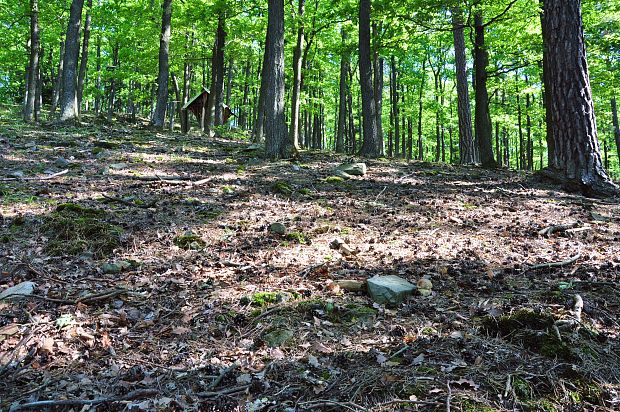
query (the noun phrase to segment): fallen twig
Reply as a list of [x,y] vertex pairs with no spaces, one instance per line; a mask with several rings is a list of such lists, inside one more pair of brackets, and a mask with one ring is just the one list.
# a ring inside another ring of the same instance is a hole
[[557,232],[564,232],[570,229],[573,229],[578,227],[580,223],[578,222],[574,222],[574,223],[558,225],[552,225],[542,229],[537,232],[541,236],[545,236],[549,237],[553,234]]
[[317,400],[300,403],[299,402],[298,406],[302,406],[308,408],[321,408],[329,406],[337,406],[348,410],[355,411],[369,411],[369,409],[363,407],[352,402],[341,402],[330,400],[324,399],[326,400]]
[[65,170],[46,176],[38,177],[32,177],[16,178],[18,177],[10,178],[4,178],[0,179],[0,181],[6,182],[7,181],[41,181],[50,180],[68,173],[69,169],[65,169]]
[[225,389],[218,391],[208,391],[197,393],[196,392],[196,396],[204,398],[215,397],[217,397],[223,395],[227,395],[235,393],[244,391],[250,387],[250,385],[240,385],[242,386],[233,387]]
[[126,395],[115,397],[110,397],[90,399],[78,399],[56,400],[37,401],[23,404],[11,409],[12,411],[29,410],[40,410],[44,408],[59,406],[97,405],[107,403],[111,403],[134,400],[156,395],[160,392],[155,389],[141,389],[130,392]]
[[554,262],[539,264],[528,266],[525,267],[525,270],[532,270],[545,269],[561,267],[567,266],[573,264],[581,257],[580,253],[569,259],[562,261],[558,262]]
[[207,388],[210,391],[216,388],[221,382],[226,375],[238,367],[238,363],[233,363],[228,367],[222,370],[220,374]]
[[128,293],[126,289],[115,289],[111,290],[107,290],[99,293],[92,294],[76,299],[62,299],[50,298],[45,296],[37,295],[21,295],[25,298],[33,298],[55,303],[71,305],[75,305],[79,303],[85,304],[107,299],[117,296],[124,293]]

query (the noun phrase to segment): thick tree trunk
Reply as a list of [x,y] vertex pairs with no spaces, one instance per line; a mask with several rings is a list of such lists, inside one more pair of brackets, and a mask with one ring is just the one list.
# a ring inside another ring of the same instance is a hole
[[460,160],[462,164],[470,164],[475,162],[475,152],[473,142],[472,131],[471,112],[468,87],[464,33],[462,11],[458,8],[452,8],[452,18],[454,41],[456,68],[456,78],[458,102],[457,101],[459,124]]
[[157,83],[158,87],[156,105],[151,123],[153,127],[164,128],[168,94],[169,60],[169,47],[171,31],[172,0],[164,0],[163,5],[159,52],[159,70]]
[[487,86],[487,68],[489,58],[485,43],[485,28],[483,24],[483,18],[481,14],[477,13],[474,18],[475,26],[474,62],[475,70],[475,96],[476,100],[475,123],[480,160],[482,167],[489,168],[496,168],[497,164],[494,158],[492,144],[492,124],[489,109],[489,102]]
[[298,21],[297,42],[294,52],[293,59],[293,86],[291,102],[291,123],[289,133],[289,137],[290,143],[296,151],[299,147],[299,132],[300,108],[301,98],[300,100],[302,77],[302,60],[305,31],[304,22],[303,22],[305,10],[305,0],[299,0],[297,17]]
[[272,159],[289,158],[292,154],[293,148],[288,138],[284,112],[285,98],[284,55],[284,0],[268,0],[268,33],[265,48],[265,67],[264,74],[267,74],[264,103],[265,123],[265,150],[266,156]]
[[32,122],[36,116],[35,105],[36,99],[39,68],[40,48],[40,40],[38,18],[38,0],[30,0],[30,56],[27,86],[25,104],[23,115],[25,121]]
[[611,100],[612,116],[613,125],[614,129],[614,135],[616,146],[618,156],[620,161],[620,126],[618,118],[618,114],[616,98],[614,96]]
[[603,166],[600,153],[586,55],[581,14],[581,0],[544,0],[544,52],[547,56],[547,60],[549,73],[545,77],[551,105],[549,123],[551,135],[554,141],[557,160],[557,171],[568,181],[571,188],[578,188],[587,195],[593,195],[617,193],[617,187],[608,176]]
[[363,128],[363,140],[360,154],[364,156],[375,157],[379,155],[378,150],[378,132],[376,118],[376,102],[373,87],[373,76],[370,41],[371,37],[370,24],[371,0],[360,0],[359,17],[359,59],[360,81],[362,104]]
[[90,36],[91,26],[92,0],[87,0],[87,11],[85,19],[83,39],[82,45],[81,60],[79,70],[77,88],[77,98],[78,112],[81,113],[81,108],[88,61],[88,53]]
[[64,64],[62,87],[62,92],[60,98],[60,121],[64,122],[69,121],[78,120],[79,116],[77,105],[77,62],[79,51],[81,17],[84,0],[73,0],[70,9],[70,14],[65,43]]

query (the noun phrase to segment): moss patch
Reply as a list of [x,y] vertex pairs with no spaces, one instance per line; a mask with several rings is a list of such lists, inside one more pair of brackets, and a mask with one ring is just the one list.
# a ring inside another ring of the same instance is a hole
[[290,185],[286,182],[282,181],[279,181],[274,183],[271,187],[271,188],[275,193],[286,196],[291,196],[293,192],[293,190]]
[[200,250],[206,246],[206,242],[198,235],[192,232],[187,232],[182,235],[176,237],[173,242],[177,246],[182,249],[189,250]]
[[106,221],[107,215],[105,211],[86,207],[73,203],[66,203],[58,206],[55,211],[45,218],[43,225],[43,230],[50,237],[46,248],[47,252],[53,255],[76,255],[87,251],[93,253],[95,258],[102,258],[112,253],[114,249],[121,244],[120,237],[123,233],[123,229]]

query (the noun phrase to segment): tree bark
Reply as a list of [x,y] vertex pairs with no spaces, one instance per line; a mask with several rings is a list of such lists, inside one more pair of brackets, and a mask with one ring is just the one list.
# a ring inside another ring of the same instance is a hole
[[556,170],[567,183],[568,189],[578,189],[588,196],[616,194],[618,188],[612,181],[605,170],[601,159],[589,77],[581,15],[581,0],[543,0],[544,52],[547,57],[548,73],[545,77],[550,106],[549,131],[554,142],[557,160]]
[[84,0],[73,0],[71,5],[69,20],[65,42],[64,65],[62,87],[62,92],[60,98],[60,121],[64,122],[78,120],[79,116],[77,105],[77,62],[79,51],[81,17],[82,13]]
[[421,83],[419,91],[418,112],[418,140],[417,144],[418,150],[418,154],[417,159],[421,161],[424,160],[423,139],[423,101],[424,91],[426,80],[426,57],[422,64],[422,76]]
[[169,47],[171,31],[172,0],[164,0],[163,2],[161,34],[160,35],[159,58],[159,70],[157,83],[158,87],[156,105],[151,123],[153,127],[164,128],[168,94],[169,60]]
[[101,87],[101,35],[98,35],[97,38],[96,61],[96,67],[97,73],[96,84],[95,107],[95,112],[96,116],[99,116],[101,108],[101,92],[102,94]]
[[376,102],[373,87],[373,76],[370,39],[371,39],[370,22],[371,0],[360,0],[359,17],[359,59],[360,81],[362,104],[363,128],[363,140],[360,154],[364,156],[375,157],[379,155],[378,150],[378,132],[376,118]]
[[469,164],[474,163],[475,159],[472,131],[471,112],[468,87],[464,33],[462,11],[458,8],[452,8],[452,18],[454,42],[456,66],[456,78],[458,103],[457,101],[459,125],[460,158],[461,164]]
[[[117,85],[116,78],[114,72],[118,69],[119,61],[119,44],[117,43],[114,45],[112,58],[113,62],[113,67],[114,67],[110,81],[110,85],[109,100],[107,118],[108,122],[111,122],[114,111],[114,107],[116,96],[116,89]],[[162,125],[163,128],[163,122]]]
[[60,51],[59,58],[58,71],[56,77],[52,98],[52,103],[50,113],[52,115],[57,111],[58,105],[60,101],[60,95],[62,91],[62,83],[64,68],[64,60],[65,42],[62,38],[63,34],[61,32]]
[[474,56],[475,76],[475,96],[476,100],[475,123],[475,128],[476,132],[481,165],[485,168],[496,168],[497,164],[494,158],[492,144],[492,124],[489,109],[489,102],[487,86],[487,69],[489,58],[485,43],[485,29],[482,15],[479,11],[474,17],[475,31]]
[[618,114],[616,98],[614,96],[611,100],[612,116],[613,125],[614,129],[614,135],[616,146],[618,156],[620,161],[620,126],[618,118]]
[[284,112],[285,96],[284,57],[284,0],[268,0],[268,24],[265,48],[265,69],[262,73],[266,74],[264,107],[265,125],[265,152],[267,157],[272,159],[289,158],[292,154],[292,146],[288,138]]
[[347,122],[347,80],[349,68],[349,59],[350,57],[346,49],[346,33],[343,28],[341,35],[342,35],[342,48],[339,85],[339,101],[338,122],[338,126],[335,151],[338,153],[343,153],[345,149],[345,138]]
[[300,100],[302,77],[302,57],[305,32],[304,22],[303,22],[305,11],[305,0],[299,0],[297,16],[298,21],[297,42],[294,52],[293,59],[293,86],[291,102],[291,123],[289,133],[290,144],[293,146],[294,150],[298,150],[299,146],[299,132],[300,108],[301,98]]
[[225,52],[225,45],[227,33],[225,29],[225,18],[223,10],[218,17],[218,26],[216,36],[216,42],[215,53],[213,61],[214,68],[212,72],[215,79],[213,83],[214,87],[211,91],[214,98],[214,126],[222,126],[224,123],[223,119],[224,115],[224,92]]
[[88,54],[91,25],[92,4],[92,0],[87,0],[87,11],[85,19],[83,39],[82,45],[81,60],[79,70],[77,88],[77,100],[78,112],[81,113],[82,100],[87,69],[88,61]]
[[30,0],[30,55],[28,77],[25,104],[23,115],[25,121],[32,122],[36,116],[35,106],[36,100],[39,68],[40,48],[40,41],[38,17],[38,0]]

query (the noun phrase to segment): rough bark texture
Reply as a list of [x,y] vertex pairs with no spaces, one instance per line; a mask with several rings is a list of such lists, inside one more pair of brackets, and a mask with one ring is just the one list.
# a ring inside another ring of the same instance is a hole
[[272,159],[287,158],[292,155],[292,145],[289,144],[284,112],[285,98],[284,55],[284,0],[268,0],[268,33],[265,48],[265,64],[266,84],[264,104],[265,128],[265,148],[266,156]]
[[81,113],[82,100],[87,68],[88,62],[88,53],[90,36],[91,20],[92,0],[88,0],[87,5],[87,11],[85,19],[83,39],[82,46],[81,58],[78,77],[77,92],[77,97],[78,111]]
[[40,46],[40,42],[38,18],[38,0],[30,0],[30,56],[27,86],[25,104],[23,116],[25,121],[30,122],[35,121],[35,105],[37,92],[37,88],[39,68]]
[[494,158],[492,144],[492,124],[489,109],[489,102],[487,86],[487,78],[488,54],[485,44],[485,28],[483,24],[483,18],[481,14],[476,14],[474,18],[475,26],[475,42],[474,46],[475,72],[475,96],[476,100],[475,127],[478,136],[477,140],[480,156],[480,161],[483,167],[488,168],[496,168],[497,164]]
[[303,20],[305,12],[305,0],[299,0],[298,7],[298,12],[297,16],[298,20],[297,43],[294,51],[293,60],[293,86],[291,102],[291,122],[289,134],[290,143],[296,151],[299,147],[300,105],[301,101],[300,97],[302,77],[302,56],[305,33],[305,29]]
[[171,31],[172,0],[164,0],[163,4],[162,21],[161,33],[160,37],[159,58],[158,89],[155,109],[151,123],[155,127],[164,127],[166,110],[168,97],[169,58],[169,47]]
[[363,140],[360,155],[373,157],[378,156],[378,132],[376,120],[376,104],[373,87],[373,80],[370,37],[371,39],[370,22],[371,0],[360,0],[359,19],[359,59],[360,81],[362,104],[363,130]]
[[457,100],[459,126],[460,146],[460,160],[462,164],[469,164],[474,163],[475,155],[472,132],[471,112],[468,87],[465,46],[463,22],[462,14],[460,9],[454,8],[452,11],[452,18],[456,66]]
[[587,195],[609,194],[618,190],[604,169],[600,153],[586,55],[581,14],[581,0],[543,0],[544,12],[543,24],[545,28],[543,40],[545,45],[544,51],[547,56],[547,68],[549,73],[545,76],[549,107],[549,132],[554,142],[557,161],[556,170],[565,180],[569,189],[579,189]]
[[77,107],[77,62],[79,51],[80,33],[81,17],[84,0],[73,0],[70,9],[70,14],[65,43],[63,79],[62,84],[62,90],[60,98],[60,121],[68,121],[77,120],[79,115]]

